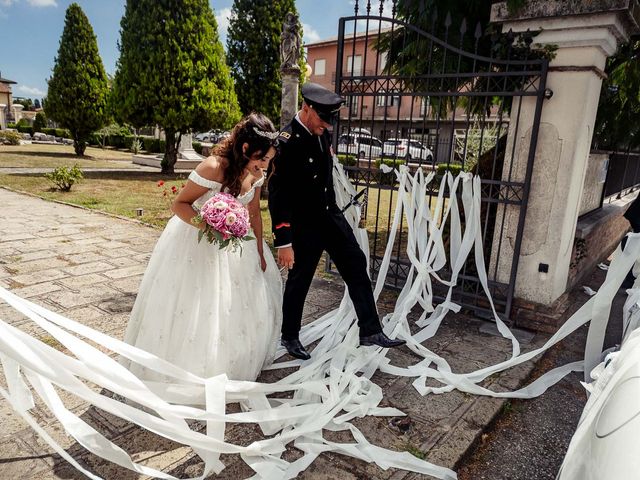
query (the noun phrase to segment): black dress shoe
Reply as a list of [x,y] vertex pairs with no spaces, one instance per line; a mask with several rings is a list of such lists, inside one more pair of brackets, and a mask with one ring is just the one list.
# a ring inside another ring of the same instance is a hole
[[281,339],[281,343],[285,348],[291,356],[303,360],[307,360],[311,358],[310,354],[306,351],[304,347],[298,339],[289,340]]
[[403,345],[407,342],[404,340],[396,339],[392,339],[387,336],[384,332],[380,332],[375,334],[367,336],[360,336],[360,346],[367,346],[376,345],[385,348],[391,348]]

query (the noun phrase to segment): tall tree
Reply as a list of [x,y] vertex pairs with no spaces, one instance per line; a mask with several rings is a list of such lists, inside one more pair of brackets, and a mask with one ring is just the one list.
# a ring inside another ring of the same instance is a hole
[[606,68],[607,78],[603,83],[600,97],[593,142],[595,148],[613,150],[637,150],[640,146],[640,41],[637,37],[621,47],[617,53],[608,59]]
[[158,125],[163,128],[166,136],[166,148],[162,168],[163,173],[173,173],[181,135],[195,129],[202,130],[214,127],[229,128],[240,119],[240,113],[232,81],[225,60],[223,47],[219,40],[215,18],[207,0],[170,0],[159,2],[155,0],[127,0],[124,16],[121,21],[120,56],[113,85],[114,103],[118,119],[138,128],[149,125]]
[[46,107],[47,116],[69,130],[74,138],[74,148],[77,155],[83,155],[86,148],[87,140],[90,134],[104,125],[107,99],[107,79],[97,46],[96,37],[89,21],[78,4],[74,3],[67,8],[64,27],[52,76],[49,80]]
[[236,90],[241,110],[245,114],[258,111],[268,116],[278,125],[280,115],[281,92],[280,55],[280,37],[286,14],[290,12],[297,14],[294,0],[234,0],[227,38],[227,60],[236,84]]

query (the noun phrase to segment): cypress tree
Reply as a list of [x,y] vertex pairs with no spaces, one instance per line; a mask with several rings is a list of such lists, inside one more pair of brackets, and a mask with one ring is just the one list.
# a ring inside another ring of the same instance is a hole
[[118,119],[131,124],[137,128],[150,125],[158,125],[164,129],[166,137],[166,148],[162,168],[163,173],[173,173],[181,134],[195,130],[203,130],[214,127],[229,128],[239,120],[240,114],[232,81],[225,61],[223,48],[218,37],[216,20],[207,0],[171,0],[159,2],[155,0],[127,0],[124,15],[121,21],[120,56],[113,85],[114,105]]
[[47,116],[69,130],[74,138],[74,148],[77,155],[83,155],[86,148],[87,140],[90,134],[104,125],[108,91],[106,74],[100,57],[94,32],[88,19],[78,4],[74,3],[67,8],[64,27],[52,76],[49,80],[46,107]]
[[279,123],[281,98],[280,49],[280,37],[287,12],[297,13],[294,0],[234,0],[227,39],[227,60],[236,85],[236,90],[241,110],[245,114],[258,110],[268,116],[277,124]]

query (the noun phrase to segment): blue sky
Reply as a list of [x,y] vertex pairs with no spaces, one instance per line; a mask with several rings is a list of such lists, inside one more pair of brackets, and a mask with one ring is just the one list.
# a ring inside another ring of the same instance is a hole
[[[50,77],[64,24],[65,11],[72,0],[0,0],[0,70],[2,77],[18,82],[13,88],[14,96],[40,98],[46,95],[47,86],[46,79]],[[118,56],[117,43],[119,36],[119,23],[124,10],[125,0],[76,0],[89,18],[97,37],[99,49],[107,72],[113,73]],[[353,0],[297,0],[297,6],[304,29],[305,41],[312,41],[336,35],[339,17],[353,14]],[[225,33],[228,23],[228,17],[233,0],[211,0],[211,5],[218,19],[219,29],[224,45],[226,41]]]

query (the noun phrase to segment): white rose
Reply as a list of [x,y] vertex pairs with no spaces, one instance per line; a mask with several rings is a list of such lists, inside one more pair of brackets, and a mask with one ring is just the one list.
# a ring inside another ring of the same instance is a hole
[[237,218],[236,214],[232,213],[228,213],[225,220],[225,224],[229,226],[230,225],[234,224],[237,220]]
[[222,201],[217,201],[213,204],[213,208],[220,210],[223,210],[228,208],[228,204],[226,202]]

